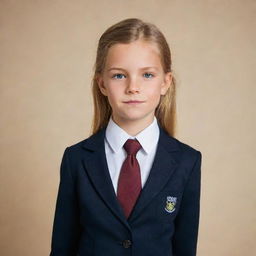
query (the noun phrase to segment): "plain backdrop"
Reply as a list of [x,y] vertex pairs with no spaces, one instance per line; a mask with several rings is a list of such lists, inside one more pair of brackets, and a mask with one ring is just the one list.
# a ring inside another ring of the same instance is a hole
[[140,0],[136,1],[114,0],[101,1],[65,0],[0,0],[0,109],[1,113],[0,164],[0,256],[43,256],[49,254],[52,228],[59,178],[60,161],[65,148],[89,136],[93,110],[91,92],[91,79],[97,44],[100,35],[111,25],[126,18],[139,18],[157,25],[165,35],[173,54],[173,67],[177,81],[178,139],[202,151],[202,181],[200,225],[198,243],[198,256],[233,256],[256,255],[256,196],[255,181],[256,125],[255,114],[256,90],[255,57],[256,33],[256,0]]

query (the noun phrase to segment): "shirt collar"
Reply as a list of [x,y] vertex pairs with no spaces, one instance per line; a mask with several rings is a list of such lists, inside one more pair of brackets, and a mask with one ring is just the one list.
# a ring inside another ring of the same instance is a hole
[[120,150],[121,150],[124,144],[127,140],[128,139],[137,139],[146,153],[149,154],[153,148],[157,143],[159,138],[159,132],[160,134],[159,128],[156,117],[154,115],[154,119],[152,123],[139,133],[135,136],[130,135],[118,125],[113,121],[112,116],[111,116],[108,123],[106,130],[106,139],[112,150],[116,153]]

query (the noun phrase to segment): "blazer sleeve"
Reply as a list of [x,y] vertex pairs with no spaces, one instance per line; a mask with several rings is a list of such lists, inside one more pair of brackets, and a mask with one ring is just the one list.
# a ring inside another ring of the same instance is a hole
[[66,148],[63,155],[60,168],[60,179],[57,197],[56,204],[55,213],[52,232],[51,249],[50,256],[73,256],[77,255],[77,251],[80,231],[79,220],[79,214],[78,201],[76,195],[74,183],[71,173],[70,164],[68,153],[68,148]]
[[201,163],[202,155],[200,151],[197,151],[197,157],[195,163],[185,186],[179,212],[175,220],[175,230],[173,238],[173,244],[172,244],[174,256],[195,256],[197,249],[197,242],[199,222],[200,208],[200,198],[201,176]]

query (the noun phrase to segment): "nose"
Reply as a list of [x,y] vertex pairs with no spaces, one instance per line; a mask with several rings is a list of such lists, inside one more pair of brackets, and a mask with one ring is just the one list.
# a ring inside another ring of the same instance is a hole
[[131,79],[128,79],[126,91],[128,93],[135,93],[140,91],[140,89],[138,83],[134,77],[134,79],[130,78]]

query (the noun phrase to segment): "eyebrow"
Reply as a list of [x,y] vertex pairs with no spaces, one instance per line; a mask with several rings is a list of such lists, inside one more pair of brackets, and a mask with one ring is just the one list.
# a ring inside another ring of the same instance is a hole
[[[110,68],[106,71],[117,70],[121,70],[125,71],[125,69],[116,67],[111,67],[113,68]],[[152,67],[154,66],[150,67],[146,67],[140,68],[140,70],[153,69],[154,69],[158,70],[158,67]]]

